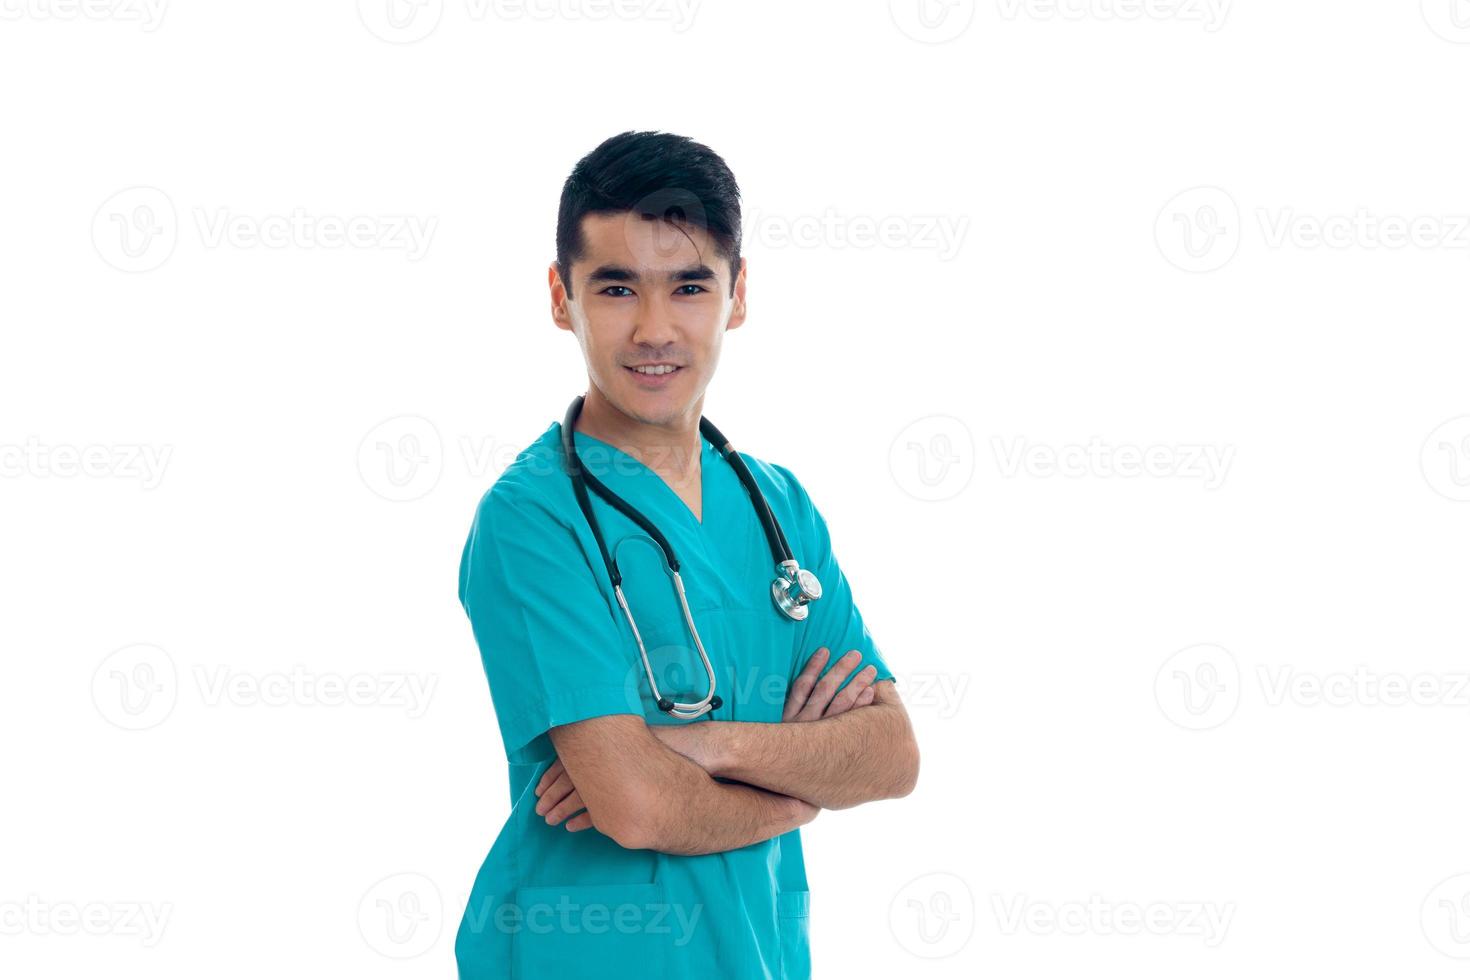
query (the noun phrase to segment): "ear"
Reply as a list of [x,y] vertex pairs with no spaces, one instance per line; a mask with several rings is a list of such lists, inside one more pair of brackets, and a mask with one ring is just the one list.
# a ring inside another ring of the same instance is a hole
[[573,331],[568,305],[571,301],[566,288],[560,276],[556,262],[552,261],[548,269],[548,282],[550,293],[552,319],[558,328],[568,331]]
[[746,301],[746,277],[747,259],[742,256],[733,291],[733,305],[731,315],[726,330],[732,330],[737,328],[745,321],[747,312]]

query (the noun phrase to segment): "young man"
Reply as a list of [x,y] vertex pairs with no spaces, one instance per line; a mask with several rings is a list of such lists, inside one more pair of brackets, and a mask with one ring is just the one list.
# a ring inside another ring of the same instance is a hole
[[631,131],[607,140],[579,162],[563,186],[550,284],[552,319],[580,344],[590,381],[584,398],[516,458],[480,502],[462,557],[458,591],[480,649],[508,761],[513,809],[476,879],[455,943],[460,977],[809,978],[808,898],[799,831],[820,812],[908,794],[917,779],[918,752],[905,710],[837,563],[823,519],[790,469],[726,450],[716,431],[701,427],[705,391],[717,367],[725,333],[744,322],[746,289],[737,183],[722,159],[703,145],[670,134]]

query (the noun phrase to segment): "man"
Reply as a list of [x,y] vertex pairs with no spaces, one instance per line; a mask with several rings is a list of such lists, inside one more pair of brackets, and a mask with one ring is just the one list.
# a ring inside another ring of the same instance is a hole
[[[796,560],[816,575],[821,593],[792,618],[773,601],[774,544],[734,466],[700,432],[704,393],[717,367],[724,335],[747,316],[738,185],[723,160],[704,145],[668,133],[628,132],[607,140],[578,163],[562,188],[555,260],[548,273],[553,320],[580,344],[590,383],[570,435],[585,471],[651,521],[676,556],[688,618],[658,539],[599,493],[587,495],[603,542],[598,541],[570,479],[558,422],[518,456],[481,500],[462,557],[458,590],[481,652],[509,765],[512,811],[477,877],[455,942],[460,977],[806,978],[811,972],[807,925],[809,898],[799,831],[820,812],[908,794],[917,779],[918,752],[905,710],[834,556],[825,522],[790,469],[741,454]],[[672,702],[696,707],[693,719],[668,709]],[[612,584],[618,574],[627,614]]]

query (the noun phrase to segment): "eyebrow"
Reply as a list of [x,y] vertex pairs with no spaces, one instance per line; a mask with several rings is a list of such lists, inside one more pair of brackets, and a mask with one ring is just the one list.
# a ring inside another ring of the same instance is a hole
[[[642,278],[637,272],[626,267],[613,264],[605,264],[596,268],[588,275],[586,282],[590,285],[604,283],[634,283],[641,282]],[[672,282],[691,282],[712,281],[716,279],[716,273],[709,267],[703,263],[669,272],[663,279]]]

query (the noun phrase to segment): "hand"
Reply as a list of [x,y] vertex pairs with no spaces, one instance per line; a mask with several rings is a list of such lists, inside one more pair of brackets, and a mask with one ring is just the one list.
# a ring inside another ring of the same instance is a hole
[[840,693],[835,690],[862,659],[861,651],[851,650],[844,654],[821,679],[817,679],[828,659],[829,651],[825,646],[817,650],[790,687],[782,717],[782,722],[811,721],[839,715],[852,708],[872,704],[875,694],[872,684],[877,672],[876,665],[870,665],[857,674]]
[[591,818],[561,761],[558,757],[542,776],[535,789],[538,801],[534,811],[539,815],[544,816],[548,825],[555,826],[565,820],[567,830],[573,832],[584,830],[593,826]]

